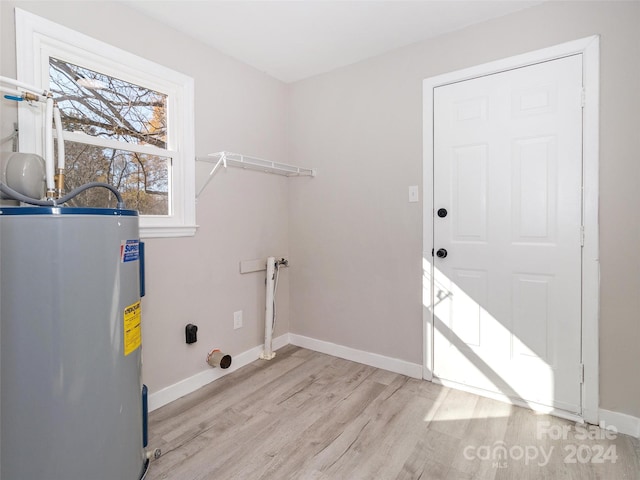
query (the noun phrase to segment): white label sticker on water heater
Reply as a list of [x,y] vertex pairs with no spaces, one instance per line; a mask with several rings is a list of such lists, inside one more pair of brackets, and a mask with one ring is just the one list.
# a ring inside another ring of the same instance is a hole
[[120,254],[121,262],[125,263],[126,262],[136,261],[139,260],[139,239],[133,240],[126,240],[121,242],[120,250]]

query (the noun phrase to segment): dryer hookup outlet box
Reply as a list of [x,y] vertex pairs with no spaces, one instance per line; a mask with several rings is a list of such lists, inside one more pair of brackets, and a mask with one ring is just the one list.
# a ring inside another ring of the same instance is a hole
[[197,340],[197,333],[198,327],[195,325],[191,324],[187,324],[185,328],[186,343],[188,344],[195,343]]

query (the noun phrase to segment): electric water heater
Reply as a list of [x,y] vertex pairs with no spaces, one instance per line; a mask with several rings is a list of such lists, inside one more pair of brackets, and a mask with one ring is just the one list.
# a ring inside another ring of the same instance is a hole
[[141,375],[141,330],[138,214],[134,210],[38,206],[34,207],[0,207],[0,274],[1,466],[0,475],[3,480],[139,480],[146,474],[147,462],[143,442],[143,409]]

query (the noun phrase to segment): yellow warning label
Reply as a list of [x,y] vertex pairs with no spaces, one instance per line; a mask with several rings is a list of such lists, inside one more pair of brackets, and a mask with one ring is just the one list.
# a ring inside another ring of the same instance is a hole
[[141,302],[139,301],[125,308],[123,317],[124,321],[124,355],[126,356],[141,346]]

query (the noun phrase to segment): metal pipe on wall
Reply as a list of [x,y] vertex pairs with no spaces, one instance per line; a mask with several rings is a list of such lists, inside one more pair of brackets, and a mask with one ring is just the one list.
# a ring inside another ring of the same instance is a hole
[[276,262],[275,257],[268,257],[267,261],[266,280],[266,299],[265,322],[265,336],[264,349],[260,357],[262,359],[269,360],[275,357],[275,353],[272,349],[272,341],[274,318],[274,297],[275,275]]

